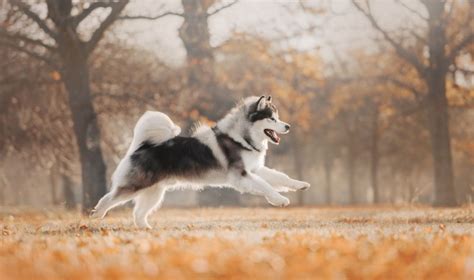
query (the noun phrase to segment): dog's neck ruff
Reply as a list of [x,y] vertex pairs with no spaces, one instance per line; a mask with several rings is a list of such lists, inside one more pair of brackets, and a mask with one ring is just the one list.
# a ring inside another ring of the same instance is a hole
[[261,152],[261,150],[256,148],[254,144],[253,143],[253,142],[250,137],[245,137],[243,138],[246,143],[252,147],[252,149],[258,152]]
[[241,138],[246,142],[243,143],[235,139],[228,134],[223,132],[216,126],[212,127],[212,129],[216,135],[224,135],[226,136],[236,144],[242,148],[243,149],[249,151],[253,151],[261,152],[261,150],[254,146],[253,142],[249,137],[245,137]]

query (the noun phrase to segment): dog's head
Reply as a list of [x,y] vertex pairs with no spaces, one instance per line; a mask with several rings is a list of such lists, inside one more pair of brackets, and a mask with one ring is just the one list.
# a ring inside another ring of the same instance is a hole
[[272,104],[272,100],[271,96],[262,96],[248,104],[247,119],[250,123],[251,127],[250,129],[251,135],[254,141],[259,141],[268,140],[274,144],[279,144],[280,140],[279,134],[287,134],[290,129],[290,125],[280,120],[276,106]]

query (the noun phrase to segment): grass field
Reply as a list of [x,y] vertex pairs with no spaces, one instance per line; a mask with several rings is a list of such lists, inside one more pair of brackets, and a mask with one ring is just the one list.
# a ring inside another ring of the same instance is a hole
[[129,210],[114,212],[103,221],[90,220],[74,213],[64,213],[59,211],[19,213],[5,210],[0,214],[0,279],[130,279],[134,278],[159,279],[397,279],[474,279],[474,210],[470,208],[444,209],[418,208],[381,208],[368,208],[208,209],[163,209],[154,213],[151,222],[154,226],[154,230],[138,230],[133,228]]

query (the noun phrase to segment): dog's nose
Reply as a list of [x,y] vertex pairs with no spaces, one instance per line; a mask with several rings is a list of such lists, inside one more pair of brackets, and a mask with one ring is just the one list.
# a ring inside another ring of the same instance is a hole
[[287,124],[285,126],[286,131],[289,131],[290,130],[290,126],[291,125]]

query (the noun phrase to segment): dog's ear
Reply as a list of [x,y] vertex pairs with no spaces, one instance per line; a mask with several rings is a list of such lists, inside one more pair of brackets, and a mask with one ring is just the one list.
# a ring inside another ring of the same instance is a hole
[[266,103],[265,96],[262,96],[258,99],[257,104],[257,111],[259,111],[265,109],[265,108],[267,104]]
[[268,103],[272,102],[272,98],[269,94],[267,98],[268,99],[266,99]]

